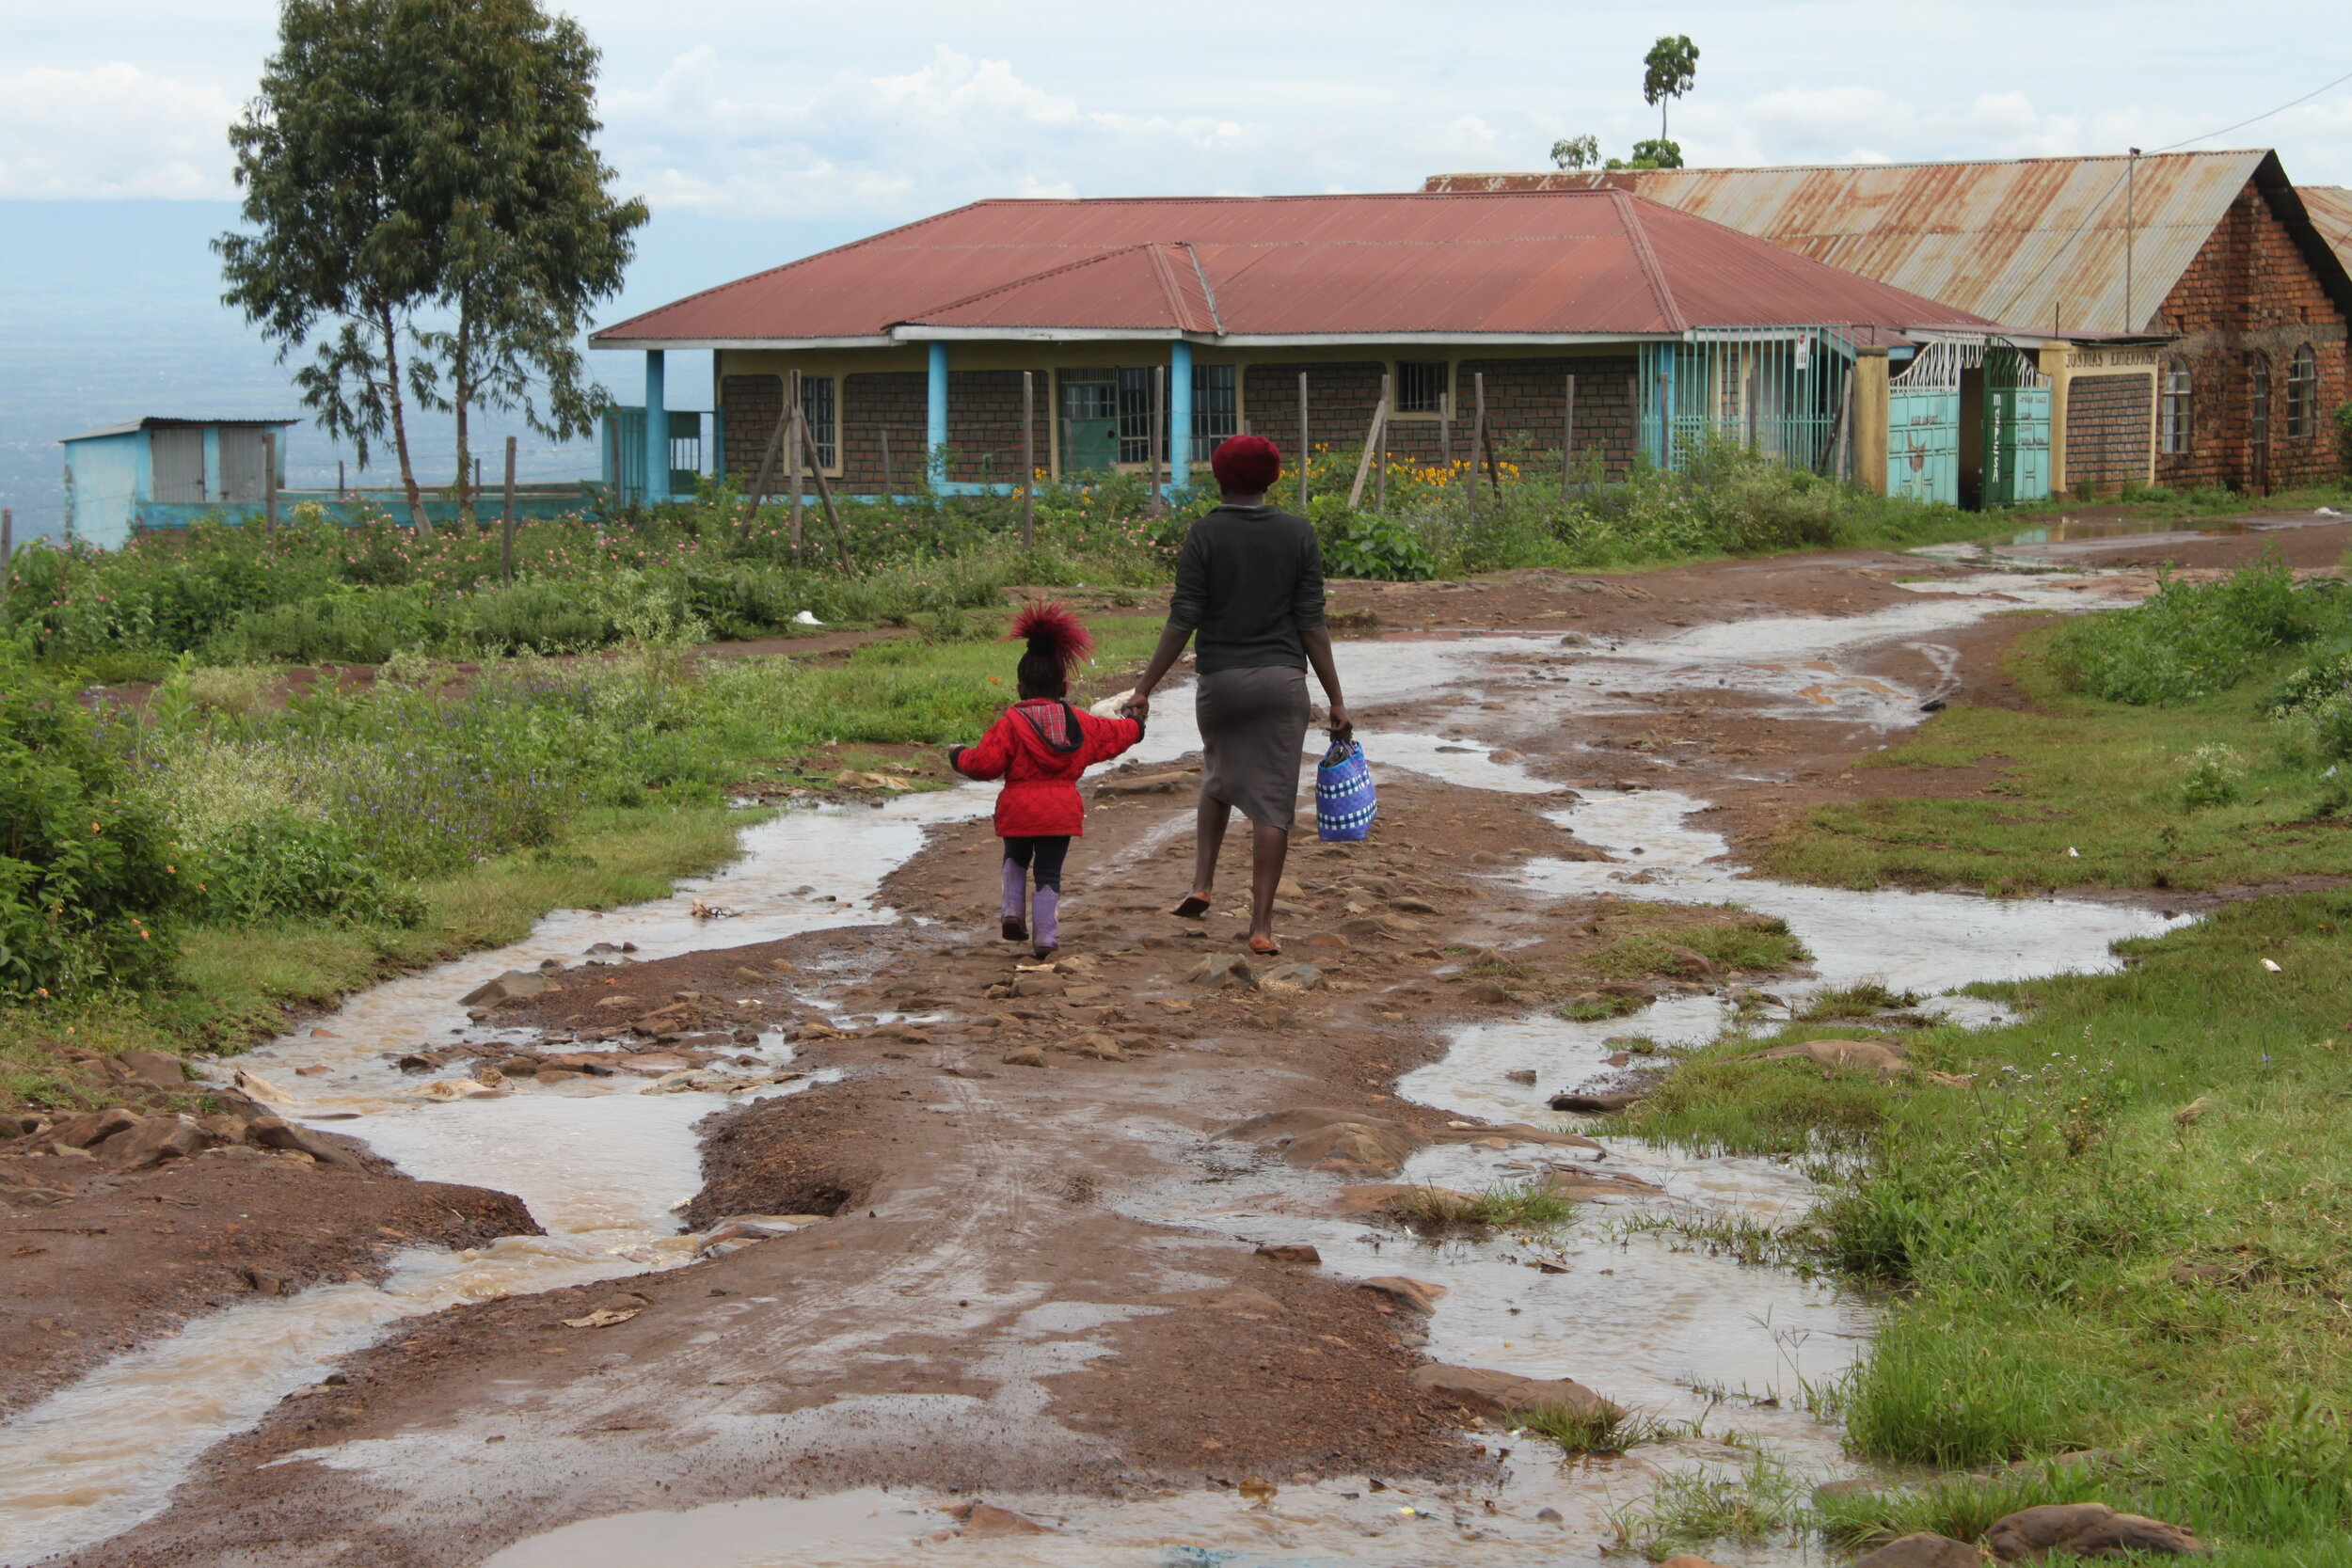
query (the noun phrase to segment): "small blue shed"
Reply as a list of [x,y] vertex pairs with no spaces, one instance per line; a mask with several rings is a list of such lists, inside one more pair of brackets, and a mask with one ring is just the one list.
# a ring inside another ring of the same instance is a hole
[[[266,436],[296,423],[294,420],[198,420],[151,417],[65,439],[64,517],[67,537],[109,548],[119,548],[140,529],[182,527],[207,512],[243,507],[259,509],[265,500]],[[281,433],[277,444],[277,484],[283,489],[287,445]]]

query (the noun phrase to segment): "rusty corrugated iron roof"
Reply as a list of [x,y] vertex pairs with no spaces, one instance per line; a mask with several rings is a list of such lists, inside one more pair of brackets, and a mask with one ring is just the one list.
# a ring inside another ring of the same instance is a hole
[[2314,227],[2348,269],[2352,269],[2352,189],[2341,186],[2296,186]]
[[[2115,333],[2142,331],[2238,195],[2276,156],[2257,150],[1979,162],[1436,176],[1424,189],[1459,192],[1622,188],[1813,257],[2020,328]],[[2127,248],[2131,309],[2126,316]]]
[[592,341],[603,348],[865,342],[944,336],[1126,335],[1270,341],[1428,336],[1482,339],[1677,334],[1692,326],[1853,325],[1890,335],[1913,328],[1981,328],[1990,324],[1947,304],[1832,266],[1622,190],[1279,198],[983,201],[708,291],[601,330]]

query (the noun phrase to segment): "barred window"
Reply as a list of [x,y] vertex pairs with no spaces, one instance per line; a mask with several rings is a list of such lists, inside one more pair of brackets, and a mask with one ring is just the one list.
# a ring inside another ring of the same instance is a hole
[[1441,414],[1448,413],[1452,366],[1448,361],[1429,362],[1398,362],[1396,412]]
[[1192,462],[1207,461],[1221,441],[1238,433],[1238,412],[1235,369],[1233,365],[1196,365],[1193,371]]
[[2249,372],[2249,436],[2251,443],[2259,446],[2268,443],[2272,395],[2272,373],[2268,356],[2258,353],[2253,357]]
[[2313,349],[2307,344],[2298,347],[2292,357],[2286,388],[2286,435],[2291,439],[2308,438],[2317,433],[2318,369]]
[[803,416],[818,456],[818,467],[829,472],[838,469],[836,379],[831,376],[814,376],[803,374],[801,383]]
[[2186,453],[2191,448],[2192,378],[2189,361],[2185,357],[2174,357],[2165,365],[2162,376],[2159,419],[2159,451],[2169,454]]
[[[1155,398],[1162,404],[1157,412],[1163,435],[1167,417],[1165,382],[1155,375],[1155,367],[1122,367],[1117,370],[1119,407],[1119,463],[1138,465],[1151,463],[1154,451],[1153,407]],[[1160,454],[1165,462],[1165,448]]]

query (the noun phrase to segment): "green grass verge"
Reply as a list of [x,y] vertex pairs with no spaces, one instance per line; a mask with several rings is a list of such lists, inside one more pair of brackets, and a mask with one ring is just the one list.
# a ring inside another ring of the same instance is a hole
[[[390,974],[516,940],[552,908],[611,908],[660,895],[678,878],[712,870],[730,860],[747,815],[723,803],[730,784],[757,777],[816,777],[869,761],[863,749],[973,741],[1011,698],[1015,648],[994,640],[1003,617],[975,617],[950,636],[866,644],[836,663],[776,658],[707,665],[697,675],[657,655],[567,677],[638,698],[658,686],[661,701],[624,708],[640,722],[627,744],[562,772],[512,846],[448,866],[396,865],[422,917],[411,924],[298,917],[187,927],[173,981],[149,991],[117,990],[0,1011],[0,1102],[70,1106],[91,1094],[63,1056],[67,1049],[231,1052]],[[288,793],[280,760],[331,735],[346,761],[411,754],[461,706],[480,721],[482,750],[556,770],[574,737],[538,707],[437,691],[427,683],[277,716],[189,710],[147,779],[167,812],[179,815],[304,812],[331,821],[338,805]],[[1099,678],[1110,682],[1157,637],[1157,617],[1096,618]],[[532,688],[539,675],[523,668],[517,689]]]
[[[1758,869],[1789,879],[1843,886],[1975,887],[1998,895],[2088,886],[2198,890],[2227,884],[2258,885],[2307,874],[2352,874],[2352,823],[2321,815],[2329,782],[2312,755],[2263,710],[2269,688],[2298,660],[2286,653],[2263,661],[2254,677],[2216,695],[2163,708],[2106,702],[2066,691],[2050,656],[2062,627],[2047,627],[2022,637],[2008,664],[2036,711],[1956,705],[1939,714],[1898,746],[1854,766],[1921,772],[1923,795],[1819,807],[1760,852]],[[1960,798],[1930,798],[1934,771],[1998,765],[1992,782]],[[2204,804],[2199,752],[2228,748],[2226,799]]]
[[[1900,1291],[1873,1355],[1840,1394],[1851,1442],[1872,1458],[1973,1467],[2097,1447],[2120,1456],[2090,1496],[2183,1523],[2222,1544],[2320,1549],[2352,1527],[2352,1448],[2341,1414],[2351,1404],[2352,1145],[2343,1128],[2352,1091],[2352,970],[2344,963],[2352,895],[2316,892],[2228,906],[2197,926],[2123,946],[2124,971],[1978,989],[2028,1009],[2023,1022],[1988,1032],[1926,1029],[1910,1037],[1921,1066],[1973,1077],[1963,1087],[1728,1058],[1740,1045],[1704,1052],[1621,1123],[1622,1130],[1694,1147],[1807,1157],[1831,1145],[1868,1156],[1861,1176],[1835,1183],[1805,1241],[1820,1262]],[[1931,1503],[1910,1494],[1885,1526],[1915,1528]]]

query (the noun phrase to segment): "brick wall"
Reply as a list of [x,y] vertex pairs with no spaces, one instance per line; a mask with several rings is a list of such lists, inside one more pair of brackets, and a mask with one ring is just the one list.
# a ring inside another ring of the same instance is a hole
[[[840,378],[837,395],[842,472],[835,486],[849,493],[878,493],[883,482],[882,432],[888,430],[891,480],[898,490],[916,489],[921,482],[928,423],[928,376],[923,371],[852,373]],[[1018,483],[1021,461],[1021,371],[950,372],[948,441],[953,453],[949,480]],[[743,485],[751,483],[782,407],[782,379],[774,375],[723,376],[720,393],[726,417],[726,470]],[[1041,368],[1035,372],[1035,452],[1041,467],[1049,464],[1051,375]]]
[[[2153,325],[2181,336],[2167,353],[2188,358],[2192,376],[2191,436],[2187,451],[2157,456],[2157,479],[2167,485],[2255,489],[2260,475],[2251,437],[2253,366],[2266,355],[2271,370],[2267,488],[2280,489],[2333,479],[2343,471],[2342,453],[2328,416],[2347,398],[2346,324],[2311,264],[2260,191],[2249,182],[2166,298]],[[2320,420],[2310,436],[2290,439],[2285,420],[2287,373],[2296,347],[2311,345],[2318,363]]]
[[2088,482],[2096,493],[2112,493],[2125,484],[2144,482],[2153,410],[2153,381],[2145,375],[2075,375],[2069,384],[2065,437],[2065,472],[2069,487]]
[[723,414],[724,470],[739,487],[746,489],[754,483],[759,464],[783,408],[783,378],[776,375],[727,375],[721,380],[720,406]]
[[855,373],[844,377],[841,398],[843,465],[842,489],[851,493],[880,493],[884,477],[882,431],[888,430],[889,475],[893,488],[902,492],[921,486],[928,415],[928,375],[920,371]]
[[[1628,356],[1466,360],[1455,367],[1455,415],[1448,431],[1436,420],[1405,417],[1391,422],[1388,446],[1391,458],[1437,462],[1449,436],[1455,460],[1468,460],[1472,437],[1473,375],[1485,375],[1490,436],[1497,441],[1521,437],[1534,450],[1556,452],[1561,439],[1566,375],[1577,375],[1577,445],[1580,452],[1598,447],[1611,477],[1621,477],[1632,461],[1634,422],[1630,401],[1635,361]],[[1298,373],[1309,372],[1310,442],[1316,447],[1354,447],[1365,437],[1378,399],[1383,362],[1364,361],[1337,364],[1251,365],[1244,382],[1244,407],[1249,429],[1288,450],[1296,444]]]
[[1635,444],[1635,418],[1632,398],[1636,364],[1633,356],[1598,356],[1535,359],[1466,360],[1457,367],[1457,403],[1466,419],[1473,412],[1473,374],[1484,374],[1490,433],[1497,442],[1518,438],[1536,451],[1556,453],[1561,441],[1566,374],[1576,375],[1576,443],[1580,454],[1599,448],[1607,478],[1622,478],[1631,466]]
[[1251,432],[1270,439],[1289,456],[1297,442],[1298,375],[1308,373],[1309,440],[1316,448],[1356,447],[1363,440],[1378,401],[1380,379],[1387,367],[1378,361],[1339,363],[1249,365],[1244,372],[1242,390],[1243,414]]

